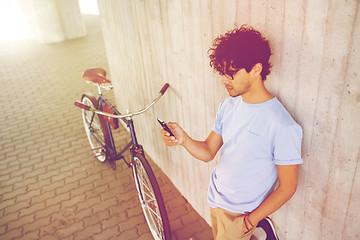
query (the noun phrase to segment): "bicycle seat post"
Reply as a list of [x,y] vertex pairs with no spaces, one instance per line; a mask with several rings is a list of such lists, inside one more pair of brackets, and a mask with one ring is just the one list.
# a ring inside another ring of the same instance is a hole
[[[132,118],[129,116],[130,117],[126,117],[126,120],[130,121]],[[129,109],[126,109],[126,114],[130,114],[130,113]]]
[[101,95],[102,95],[102,93],[101,89],[100,84],[97,84],[98,94]]

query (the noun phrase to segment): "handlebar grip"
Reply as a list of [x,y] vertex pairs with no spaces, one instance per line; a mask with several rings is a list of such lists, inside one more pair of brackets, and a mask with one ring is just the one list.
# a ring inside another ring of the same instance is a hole
[[160,91],[161,95],[163,95],[167,90],[169,86],[169,84],[168,83],[164,84],[164,85]]
[[76,101],[75,100],[74,105],[85,110],[89,111],[90,110],[90,106],[84,104],[78,101]]

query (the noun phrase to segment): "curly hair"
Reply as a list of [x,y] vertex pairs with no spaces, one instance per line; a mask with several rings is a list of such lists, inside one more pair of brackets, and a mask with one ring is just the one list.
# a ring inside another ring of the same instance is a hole
[[[270,72],[271,65],[269,61],[271,54],[269,43],[261,34],[259,31],[245,25],[242,25],[241,27],[230,31],[214,39],[212,46],[208,51],[210,59],[210,66],[220,73],[222,76],[226,74],[232,76],[239,70],[243,68],[249,73],[255,64],[260,63],[262,64],[262,70],[261,74],[262,80],[266,80],[267,76]],[[231,67],[237,71],[230,71],[230,67]]]

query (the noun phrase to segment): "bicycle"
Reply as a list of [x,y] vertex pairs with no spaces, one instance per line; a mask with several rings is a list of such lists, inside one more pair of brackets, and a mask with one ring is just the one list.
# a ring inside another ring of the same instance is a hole
[[[106,78],[106,70],[99,68],[93,68],[85,71],[82,76],[84,80],[95,85],[98,90],[98,97],[88,93],[82,94],[81,102],[76,101],[75,106],[82,108],[82,115],[85,129],[90,145],[95,156],[100,162],[108,162],[112,169],[116,169],[116,161],[122,159],[133,172],[135,183],[144,215],[154,239],[158,240],[166,240],[170,239],[170,227],[164,202],[156,179],[151,167],[145,157],[143,147],[138,143],[132,118],[145,112],[156,103],[169,87],[168,82],[163,86],[158,95],[151,103],[141,110],[133,113],[129,113],[122,115],[102,94],[101,87],[109,90],[112,88],[111,81]],[[131,138],[130,142],[123,148],[119,151],[117,151],[111,128],[116,129],[119,127],[119,118],[123,121],[129,129]],[[126,161],[123,155],[130,148],[131,162]]]

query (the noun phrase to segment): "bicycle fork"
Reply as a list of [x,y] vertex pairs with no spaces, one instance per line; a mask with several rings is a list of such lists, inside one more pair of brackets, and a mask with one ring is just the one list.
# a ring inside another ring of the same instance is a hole
[[131,153],[131,159],[132,159],[131,163],[130,163],[132,167],[134,172],[134,176],[136,185],[136,187],[139,193],[140,199],[141,204],[145,207],[147,207],[143,196],[143,192],[140,186],[140,180],[138,176],[138,169],[135,160],[135,156],[140,154],[144,156],[143,147],[139,145],[131,147],[130,151]]

